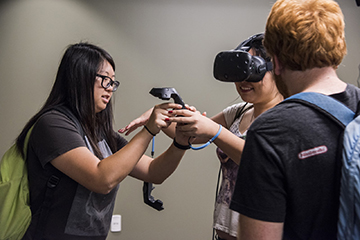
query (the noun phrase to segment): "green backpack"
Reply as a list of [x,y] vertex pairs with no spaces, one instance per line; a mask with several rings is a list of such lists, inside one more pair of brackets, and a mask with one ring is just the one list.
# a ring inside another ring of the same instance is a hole
[[0,165],[0,224],[1,228],[0,235],[0,240],[17,240],[22,238],[26,231],[31,221],[31,212],[29,202],[29,189],[27,168],[26,161],[26,157],[28,142],[33,126],[28,132],[25,139],[23,153],[24,151],[25,159],[16,146],[16,144],[12,145],[11,148],[6,151],[1,160]]
[[[22,238],[26,232],[31,222],[31,215],[28,176],[26,158],[29,138],[35,123],[30,129],[27,134],[24,143],[24,150],[23,148],[24,158],[18,149],[15,144],[8,149],[3,156],[0,163],[0,240],[18,240]],[[47,183],[47,187],[44,194],[45,196],[44,201],[41,206],[39,218],[36,230],[35,239],[41,239],[43,231],[42,227],[46,222],[47,217],[55,189],[61,178],[58,174],[50,173]],[[85,135],[80,123],[70,110],[64,106],[57,106],[52,108],[66,115],[69,119],[73,121],[83,138]]]

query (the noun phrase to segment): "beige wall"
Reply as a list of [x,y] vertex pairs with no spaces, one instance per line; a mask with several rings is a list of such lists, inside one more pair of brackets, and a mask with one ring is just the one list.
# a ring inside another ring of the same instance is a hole
[[[237,94],[232,84],[217,82],[212,75],[212,68],[214,57],[219,51],[235,48],[242,40],[255,33],[262,32],[267,15],[274,1],[260,0],[135,0],[103,1],[91,0],[87,1],[53,0],[0,0],[0,7],[0,148],[0,156],[10,146],[25,123],[43,104],[51,88],[60,59],[67,45],[81,40],[85,40],[103,47],[111,53],[117,64],[116,75],[121,84],[115,98],[115,129],[121,128],[144,111],[162,101],[147,94],[152,87],[174,86],[185,101],[212,116],[236,101]],[[157,186],[152,195],[164,201],[165,210],[161,212],[152,209],[142,202],[142,182],[129,178],[121,183],[114,214],[122,214],[122,231],[118,233],[110,233],[108,240],[118,239],[135,240],[144,239],[155,240],[212,239],[212,215],[219,163],[215,155],[215,147],[212,145],[203,150],[187,152],[177,171],[162,186]],[[347,82],[355,83],[358,76],[358,66],[360,62],[360,33],[359,29],[360,9],[353,0],[339,1],[346,19],[346,34],[349,53],[341,65],[338,72],[341,78]],[[160,154],[172,142],[162,134],[156,137],[155,155]]]

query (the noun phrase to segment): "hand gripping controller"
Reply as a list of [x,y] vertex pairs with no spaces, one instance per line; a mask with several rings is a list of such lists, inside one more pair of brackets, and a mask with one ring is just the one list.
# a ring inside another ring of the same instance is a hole
[[[157,97],[163,100],[170,100],[170,98],[173,98],[175,103],[180,104],[184,107],[182,108],[185,109],[185,105],[183,101],[177,92],[174,88],[152,88],[150,92],[149,93],[155,97]],[[143,189],[143,195],[144,203],[150,206],[159,211],[163,210],[163,203],[160,199],[155,200],[153,196],[152,197],[151,192],[154,188],[151,183],[147,182],[144,182]],[[153,158],[154,150],[154,140],[153,138],[153,143],[152,156]]]

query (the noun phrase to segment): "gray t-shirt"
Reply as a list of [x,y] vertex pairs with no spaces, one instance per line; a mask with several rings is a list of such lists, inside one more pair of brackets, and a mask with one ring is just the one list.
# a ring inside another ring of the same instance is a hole
[[[44,238],[49,239],[65,239],[69,240],[82,239],[88,239],[105,240],[109,230],[116,194],[118,187],[114,188],[109,194],[100,194],[92,192],[62,173],[50,164],[50,161],[60,155],[78,147],[85,146],[91,149],[86,137],[82,136],[77,128],[75,123],[62,113],[54,110],[46,113],[36,122],[29,141],[28,159],[27,157],[28,166],[31,208],[33,216],[31,224],[24,238],[27,239],[34,234],[39,214],[39,210],[44,200],[44,194],[47,188],[46,185],[50,176],[54,175],[61,178],[53,194],[49,211],[43,234]],[[98,144],[104,157],[111,155],[111,151],[105,140],[101,140]],[[117,134],[118,150],[126,145],[127,141]]]

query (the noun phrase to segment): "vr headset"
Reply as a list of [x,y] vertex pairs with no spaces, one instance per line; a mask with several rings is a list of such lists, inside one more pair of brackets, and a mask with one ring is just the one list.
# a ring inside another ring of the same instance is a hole
[[262,80],[266,72],[272,70],[272,64],[270,60],[265,60],[259,56],[253,56],[248,52],[253,46],[254,42],[263,40],[265,34],[261,33],[252,36],[246,40],[241,43],[235,50],[225,51],[218,53],[215,59],[214,64],[213,74],[216,79],[225,82],[239,82],[243,81],[252,82],[258,82]]

